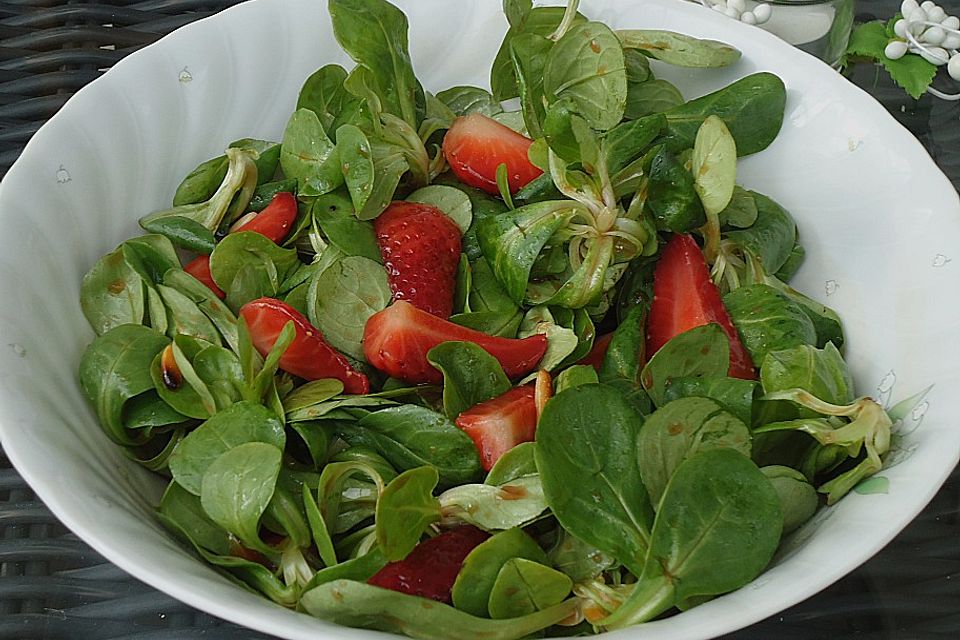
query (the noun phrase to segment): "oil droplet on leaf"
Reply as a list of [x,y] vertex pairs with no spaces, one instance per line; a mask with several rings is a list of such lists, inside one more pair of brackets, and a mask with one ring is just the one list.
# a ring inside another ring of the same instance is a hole
[[527,496],[528,492],[526,488],[522,486],[517,486],[505,485],[500,488],[499,497],[504,500],[518,500]]
[[161,354],[161,377],[165,386],[172,391],[179,389],[182,384],[182,374],[175,360],[172,345],[168,345]]

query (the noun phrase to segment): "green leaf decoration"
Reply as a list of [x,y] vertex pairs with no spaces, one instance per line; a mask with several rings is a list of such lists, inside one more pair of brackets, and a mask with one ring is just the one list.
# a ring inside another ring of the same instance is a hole
[[897,60],[887,58],[884,51],[891,39],[887,34],[885,24],[881,21],[865,23],[855,28],[851,36],[847,51],[847,56],[860,56],[869,58],[881,64],[896,84],[917,100],[924,94],[936,75],[937,67],[918,55],[907,55]]

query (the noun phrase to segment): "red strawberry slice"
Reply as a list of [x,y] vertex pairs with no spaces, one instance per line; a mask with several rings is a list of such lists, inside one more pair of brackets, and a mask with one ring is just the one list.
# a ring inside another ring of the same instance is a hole
[[461,230],[449,217],[436,207],[425,204],[398,201],[391,204],[374,222],[374,228],[387,273],[394,300],[407,300],[418,308],[445,319],[451,315],[461,248]]
[[280,360],[279,365],[282,370],[308,380],[331,378],[340,380],[344,386],[344,392],[350,394],[367,394],[370,388],[368,378],[355,370],[346,358],[327,344],[319,330],[309,323],[305,317],[286,303],[270,298],[260,298],[244,305],[240,310],[240,314],[246,322],[254,346],[260,354],[265,356],[275,344],[282,330],[288,321],[294,321],[296,336]]
[[225,299],[226,295],[224,291],[217,285],[212,276],[210,269],[210,259],[208,255],[202,255],[187,263],[182,269],[205,285],[220,299]]
[[592,366],[598,373],[601,368],[614,334],[610,333],[596,338],[590,352],[576,364]]
[[490,537],[488,533],[469,525],[465,525],[445,532],[416,546],[404,560],[389,563],[368,580],[368,584],[412,595],[450,603],[452,588],[467,555],[477,546]]
[[237,232],[252,231],[260,234],[279,244],[285,239],[297,217],[297,204],[296,199],[290,192],[279,192],[274,196],[269,205],[256,215],[253,219],[231,232]]
[[554,386],[552,377],[548,371],[542,369],[538,371],[534,387],[534,395],[536,411],[536,420],[538,421],[547,403],[554,395]]
[[501,456],[517,445],[534,440],[538,414],[535,398],[535,388],[528,385],[514,388],[497,397],[477,405],[460,414],[455,421],[457,426],[470,436],[478,451],[482,466],[486,471],[490,470]]
[[712,323],[719,324],[729,337],[731,359],[729,376],[746,379],[756,379],[756,373],[750,356],[743,344],[723,304],[719,291],[712,281],[704,256],[696,242],[690,235],[674,235],[663,249],[654,273],[654,296],[649,315],[646,352],[652,355],[674,337],[691,329]]
[[[275,195],[268,206],[255,217],[232,232],[249,231],[258,233],[279,244],[285,238],[297,215],[297,207],[296,200],[291,193],[282,192]],[[201,255],[185,265],[183,269],[205,285],[221,299],[225,299],[226,295],[213,279],[210,269],[210,260],[208,255]]]
[[365,327],[363,345],[367,361],[375,367],[393,377],[411,383],[441,384],[443,375],[427,361],[427,353],[434,347],[447,341],[463,341],[475,343],[497,359],[508,377],[514,378],[532,372],[547,350],[547,339],[542,333],[522,339],[513,339],[493,336],[443,320],[404,301],[397,301],[386,309],[371,316]]
[[515,193],[542,174],[543,172],[528,160],[528,150],[533,141],[479,112],[456,119],[445,135],[443,143],[443,154],[455,175],[464,183],[495,195],[500,195],[495,178],[499,164],[506,164],[510,192]]

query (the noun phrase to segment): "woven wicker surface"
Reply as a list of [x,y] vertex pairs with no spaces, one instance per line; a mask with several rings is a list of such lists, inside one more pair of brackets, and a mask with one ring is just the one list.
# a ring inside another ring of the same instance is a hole
[[[263,635],[217,620],[148,587],[105,561],[66,529],[33,494],[0,451],[0,640],[52,640],[269,639]],[[77,90],[127,54],[146,45],[182,25],[235,4],[238,0],[145,0],[140,2],[68,0],[10,0],[0,3],[0,176],[7,170],[31,135]],[[838,583],[797,606],[727,638],[735,640],[876,638],[905,639],[960,637],[960,473],[958,469],[922,515],[876,557]],[[851,72],[850,79],[874,95],[922,142],[960,190],[960,102],[947,103],[927,97],[914,102],[868,65]],[[858,0],[860,19],[891,16],[899,4],[896,0]],[[946,79],[941,88],[952,93],[958,88]],[[946,0],[943,5],[960,9],[960,0]]]
[[128,54],[153,42],[178,27],[238,3],[239,0],[147,0],[136,2],[117,0],[8,0],[0,3],[0,174],[5,173],[32,134],[79,89]]

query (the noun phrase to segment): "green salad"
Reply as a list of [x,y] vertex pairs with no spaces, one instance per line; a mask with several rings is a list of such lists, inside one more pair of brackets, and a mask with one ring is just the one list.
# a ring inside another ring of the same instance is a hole
[[509,639],[537,635],[590,635],[671,615],[748,584],[769,565],[783,537],[880,469],[890,442],[891,419],[873,399],[857,397],[842,354],[844,335],[837,313],[788,286],[805,257],[793,217],[773,199],[737,184],[737,158],[764,151],[780,132],[786,100],[785,84],[771,73],[751,74],[714,93],[690,99],[655,73],[661,64],[713,69],[737,63],[741,53],[729,45],[666,31],[612,29],[568,7],[533,7],[530,0],[503,0],[509,28],[492,66],[489,89],[461,85],[430,94],[410,64],[405,14],[384,0],[328,0],[335,36],[356,66],[324,65],[305,80],[281,141],[242,139],[195,168],[176,189],[171,208],[140,218],[146,234],[126,241],[95,264],[82,280],[81,308],[97,335],[79,362],[82,387],[110,439],[169,483],[156,517],[206,561],[240,584],[284,606],[339,623],[426,638]]

